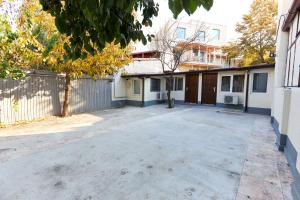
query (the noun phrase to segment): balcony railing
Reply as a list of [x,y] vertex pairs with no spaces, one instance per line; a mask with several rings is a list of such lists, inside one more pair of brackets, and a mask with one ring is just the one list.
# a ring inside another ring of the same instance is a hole
[[197,56],[190,56],[186,58],[185,57],[184,62],[195,62],[197,64],[215,65],[225,66],[226,65],[225,61],[222,61],[218,59],[219,60],[212,60],[214,59],[209,60],[209,59]]

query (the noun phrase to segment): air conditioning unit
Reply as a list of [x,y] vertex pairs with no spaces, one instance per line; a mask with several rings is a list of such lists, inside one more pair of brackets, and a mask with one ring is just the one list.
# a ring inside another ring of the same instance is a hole
[[229,105],[238,105],[238,96],[224,96],[224,104]]

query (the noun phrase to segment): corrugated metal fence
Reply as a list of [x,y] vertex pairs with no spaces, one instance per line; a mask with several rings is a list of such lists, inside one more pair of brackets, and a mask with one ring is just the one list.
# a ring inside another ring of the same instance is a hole
[[[0,79],[0,124],[11,124],[24,121],[29,121],[55,115],[60,115],[64,96],[64,77],[51,74],[31,74],[20,80],[4,79]],[[89,78],[80,78],[71,82],[72,88],[70,108],[71,113],[75,113],[88,112],[110,108],[111,106],[111,85],[110,80],[106,79],[95,81]]]

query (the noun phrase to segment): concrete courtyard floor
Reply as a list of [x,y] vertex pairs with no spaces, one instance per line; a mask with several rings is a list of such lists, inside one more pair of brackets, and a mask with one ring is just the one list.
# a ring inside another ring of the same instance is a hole
[[178,106],[172,110],[166,109],[164,104],[145,108],[129,107],[73,116],[65,119],[55,118],[44,121],[4,129],[0,129],[0,200],[13,200],[17,199],[28,200],[89,200],[93,199],[106,200],[204,200],[208,199],[215,200],[251,199],[260,200],[291,200],[290,189],[292,178],[284,155],[276,150],[275,142],[275,135],[270,124],[270,117],[264,116],[247,114],[210,107]]

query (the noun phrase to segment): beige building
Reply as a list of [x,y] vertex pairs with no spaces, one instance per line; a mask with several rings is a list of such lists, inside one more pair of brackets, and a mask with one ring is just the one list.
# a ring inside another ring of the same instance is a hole
[[[226,55],[222,52],[222,48],[227,42],[226,26],[199,21],[192,20],[187,22],[175,21],[169,21],[166,25],[168,33],[171,35],[169,39],[174,40],[179,44],[183,43],[196,36],[195,40],[188,46],[188,49],[182,57],[180,67],[175,71],[189,71],[206,70],[220,68],[236,67],[235,62],[227,63]],[[151,72],[163,72],[160,62],[157,58],[160,53],[156,50],[155,41],[149,45],[149,46],[147,51],[134,51],[133,55],[134,61],[125,69],[129,73],[134,73]]]
[[226,57],[222,50],[222,45],[226,44],[227,38],[227,31],[225,26],[221,25],[204,22],[193,20],[187,22],[182,22],[178,21],[176,25],[176,29],[174,31],[176,35],[177,40],[184,42],[187,39],[192,37],[196,34],[197,36],[195,41],[189,46],[190,50],[186,52],[182,59],[182,63],[179,69],[180,71],[201,70],[205,69],[205,70],[217,68],[221,68],[228,67],[228,63],[226,63]]
[[[220,107],[240,109],[246,112],[260,114],[271,115],[271,110],[273,93],[274,77],[274,65],[259,65],[240,68],[225,68],[184,72],[175,72],[173,82],[171,96],[174,100],[176,104],[181,104],[190,103],[198,105],[214,105]],[[116,106],[126,105],[139,106],[143,107],[166,102],[167,96],[167,86],[166,81],[169,75],[161,73],[135,73],[124,75],[121,77],[115,77],[113,85],[113,104]]]
[[272,113],[272,123],[277,135],[277,143],[279,150],[284,151],[292,170],[295,180],[293,184],[293,194],[295,199],[300,199],[300,151],[300,85],[300,38],[300,0],[279,0],[279,25],[276,55],[275,80]]

